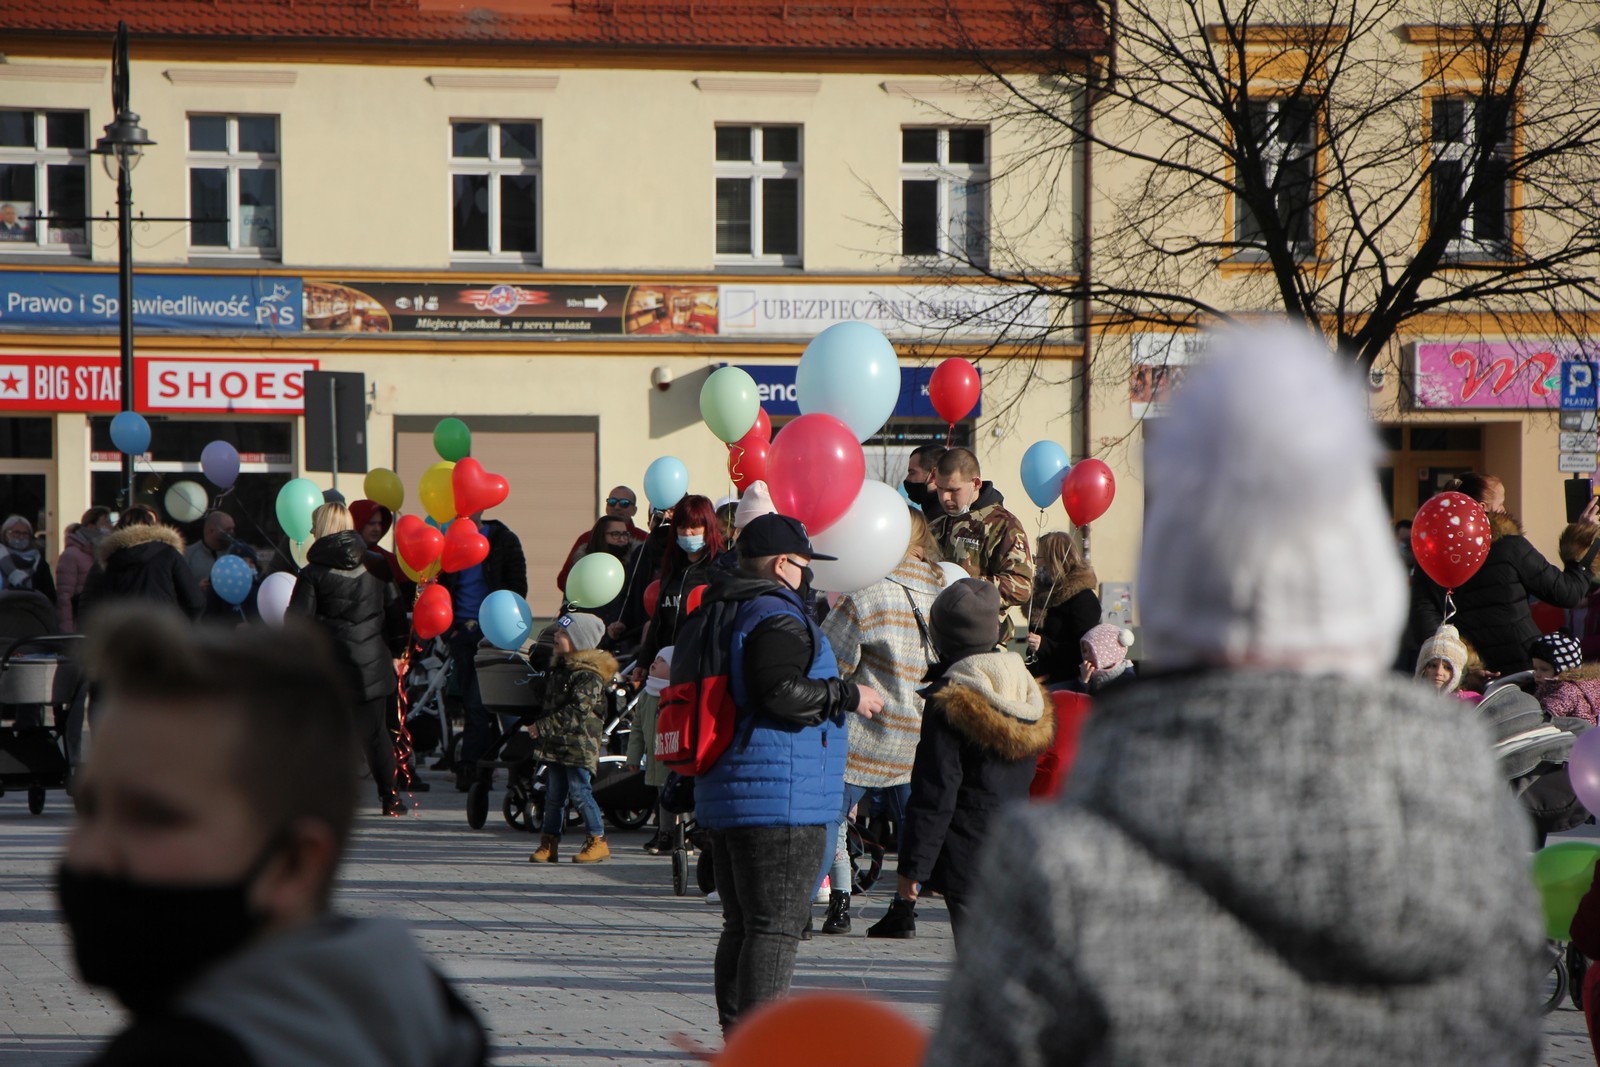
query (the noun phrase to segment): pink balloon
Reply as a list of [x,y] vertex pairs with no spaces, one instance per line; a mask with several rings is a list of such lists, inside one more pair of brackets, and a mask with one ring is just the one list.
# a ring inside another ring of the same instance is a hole
[[1591,813],[1600,811],[1600,730],[1588,730],[1578,736],[1570,752],[1567,765],[1570,783],[1577,798]]
[[766,468],[767,480],[773,504],[779,513],[801,520],[812,536],[827,529],[848,511],[862,487],[865,474],[865,456],[854,432],[842,421],[823,412],[801,415],[783,427],[771,445]]

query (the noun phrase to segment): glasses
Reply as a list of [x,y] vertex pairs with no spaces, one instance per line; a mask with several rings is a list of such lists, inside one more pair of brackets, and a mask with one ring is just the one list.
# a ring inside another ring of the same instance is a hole
[[631,536],[627,530],[608,531],[605,535],[606,540],[621,541],[625,541],[629,540]]
[[633,506],[636,502],[631,498],[611,497],[606,500],[607,505],[614,507],[622,507]]

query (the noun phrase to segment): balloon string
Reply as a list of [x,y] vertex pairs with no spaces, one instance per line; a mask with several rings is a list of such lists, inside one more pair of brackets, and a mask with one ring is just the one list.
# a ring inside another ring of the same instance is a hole
[[952,445],[954,427],[955,429],[955,424],[952,422],[947,425],[947,434],[945,446],[948,450]]
[[1452,590],[1446,590],[1444,598],[1445,611],[1441,625],[1449,624],[1456,613],[1456,608],[1453,601],[1452,594]]

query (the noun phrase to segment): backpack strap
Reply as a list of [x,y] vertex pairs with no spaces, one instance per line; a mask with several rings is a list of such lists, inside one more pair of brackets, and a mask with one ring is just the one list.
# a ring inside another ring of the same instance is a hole
[[910,590],[904,586],[900,586],[906,597],[913,613],[923,642],[925,657],[929,666],[937,661],[937,653],[933,645],[928,625]]

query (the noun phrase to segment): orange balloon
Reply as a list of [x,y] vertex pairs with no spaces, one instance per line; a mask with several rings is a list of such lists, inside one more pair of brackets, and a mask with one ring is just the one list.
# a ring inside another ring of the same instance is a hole
[[842,993],[804,993],[764,1005],[739,1022],[721,1053],[712,1062],[719,1067],[853,1067],[918,1067],[925,1058],[930,1037],[926,1030],[891,1007],[865,996]]
[[692,614],[701,605],[706,588],[706,585],[696,585],[685,598],[684,615]]

